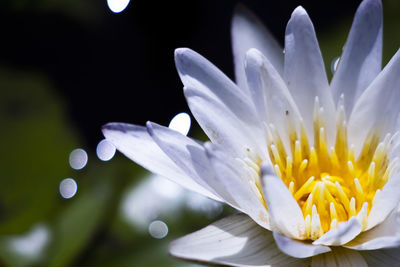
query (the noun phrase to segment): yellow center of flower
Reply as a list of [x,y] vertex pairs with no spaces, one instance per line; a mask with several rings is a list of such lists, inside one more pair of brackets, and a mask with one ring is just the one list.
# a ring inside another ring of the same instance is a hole
[[397,163],[397,159],[390,162],[389,154],[392,140],[389,133],[382,141],[378,132],[371,133],[366,139],[357,159],[355,155],[354,146],[347,143],[347,129],[343,105],[339,107],[336,131],[335,145],[328,147],[324,121],[322,116],[323,110],[316,101],[314,112],[314,146],[310,146],[303,123],[298,131],[292,129],[289,134],[290,152],[288,153],[274,125],[269,125],[269,142],[268,151],[276,173],[287,186],[302,210],[306,225],[306,235],[304,239],[315,240],[331,229],[336,227],[339,222],[346,221],[355,216],[363,209],[368,209],[362,219],[364,226],[369,212],[377,196],[390,177]]

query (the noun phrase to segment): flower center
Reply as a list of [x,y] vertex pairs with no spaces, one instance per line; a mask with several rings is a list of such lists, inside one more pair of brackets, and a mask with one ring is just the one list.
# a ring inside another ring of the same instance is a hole
[[323,109],[319,107],[317,99],[314,110],[314,146],[310,146],[303,123],[302,122],[299,132],[291,130],[289,134],[290,152],[288,153],[274,125],[269,125],[269,142],[268,151],[276,173],[287,186],[303,212],[306,224],[306,239],[315,240],[331,229],[336,227],[339,222],[346,221],[355,216],[363,209],[368,209],[362,219],[364,226],[370,210],[377,196],[392,174],[398,163],[398,159],[389,160],[390,150],[392,146],[392,139],[389,133],[382,141],[378,132],[369,134],[358,157],[355,157],[354,146],[347,143],[347,128],[343,106],[339,104],[335,145],[328,147],[323,116]]

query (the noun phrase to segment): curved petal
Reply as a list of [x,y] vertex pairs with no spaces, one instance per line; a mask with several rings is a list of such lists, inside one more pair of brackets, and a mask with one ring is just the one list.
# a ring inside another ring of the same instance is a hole
[[102,130],[105,137],[109,141],[123,154],[138,164],[152,172],[165,177],[179,184],[188,189],[196,192],[216,200],[221,201],[221,199],[204,187],[198,184],[171,160],[158,146],[149,135],[145,127],[135,125],[120,123],[110,123],[103,126]]
[[385,248],[391,248],[400,246],[400,211],[395,211],[383,222],[370,230],[362,233],[355,239],[346,245],[347,248],[358,250],[373,250]]
[[367,211],[367,207],[368,206],[364,205],[357,216],[352,218],[348,221],[339,223],[336,228],[330,230],[323,235],[318,239],[313,242],[314,245],[339,246],[345,244],[352,240],[361,233],[363,227],[362,224],[362,219],[365,218]]
[[278,230],[281,233],[291,238],[300,239],[305,235],[306,230],[305,223],[302,212],[296,201],[282,180],[273,173],[267,166],[262,166],[262,188],[264,193],[264,197],[271,217],[271,227]]
[[259,226],[247,216],[243,214],[237,214],[223,219],[212,224],[200,230],[172,242],[169,247],[170,254],[175,257],[200,262],[233,266],[251,266],[255,267],[280,266],[309,266],[309,260],[297,259],[288,256],[280,252],[273,239],[270,231],[266,230]]
[[237,204],[239,209],[240,210],[248,215],[261,226],[270,230],[269,214],[263,204],[264,201],[257,185],[259,180],[259,174],[244,163],[236,159],[236,160],[232,158],[216,146],[211,143],[206,143],[205,146],[210,163],[216,174],[212,181],[212,186],[216,187],[217,186],[225,189],[226,193],[230,195]]
[[337,69],[334,75],[331,83],[331,87],[335,103],[339,100],[340,95],[344,93],[344,105],[346,114],[350,115],[355,101],[381,71],[382,51],[382,6],[380,0],[364,0],[360,5],[357,11],[342,55]]
[[283,73],[283,49],[268,30],[263,25],[259,19],[250,11],[242,5],[239,4],[235,10],[232,21],[231,31],[232,43],[232,47],[234,59],[236,82],[241,89],[248,90],[245,72],[245,55],[248,50],[252,48],[255,48],[261,51],[272,63],[279,73]]
[[297,240],[294,240],[284,235],[279,234],[279,233],[274,231],[273,236],[280,250],[286,254],[293,257],[298,258],[306,258],[310,257],[331,251],[330,247],[316,245],[312,245],[312,244]]
[[290,151],[289,137],[290,131],[299,130],[299,125],[295,125],[302,120],[300,113],[292,97],[280,75],[275,69],[268,59],[263,56],[257,49],[250,49],[246,55],[246,72],[253,100],[256,104],[256,107],[259,107],[258,112],[263,121],[274,124],[285,143],[287,151]]
[[379,195],[375,201],[370,211],[367,221],[366,230],[372,229],[374,227],[384,221],[395,208],[398,207],[400,200],[400,174],[396,174],[389,180],[383,188]]
[[297,7],[292,14],[287,26],[285,36],[285,51],[284,74],[284,79],[297,105],[304,120],[310,140],[313,140],[312,136],[313,130],[313,113],[315,97],[318,96],[320,105],[324,110],[325,123],[327,127],[326,133],[329,133],[328,138],[329,143],[332,144],[334,136],[335,107],[326,75],[325,68],[313,25],[306,11],[301,7]]
[[190,108],[197,121],[214,144],[221,144],[228,149],[230,149],[230,154],[243,156],[247,154],[247,148],[260,155],[266,155],[266,152],[261,149],[265,143],[265,134],[263,130],[263,125],[259,123],[255,110],[251,101],[248,96],[217,68],[204,58],[195,52],[189,49],[182,48],[175,51],[175,60],[178,71],[184,86],[184,93]]
[[348,266],[361,267],[365,267],[369,266],[365,260],[361,255],[361,254],[355,251],[350,250],[339,247],[332,248],[332,252],[319,255],[312,258],[312,262],[311,267],[337,267]]
[[247,82],[250,90],[249,94],[252,99],[257,112],[259,116],[260,122],[267,122],[267,106],[266,101],[267,101],[266,97],[266,93],[263,82],[261,78],[260,71],[261,62],[259,54],[262,54],[258,50],[254,49],[250,49],[245,55],[245,70],[247,78]]
[[350,118],[348,126],[348,134],[350,143],[354,144],[357,155],[358,154],[366,137],[370,134],[379,134],[383,138],[387,132],[393,132],[400,109],[400,105],[398,103],[398,99],[400,99],[400,49],[367,89],[363,93],[356,103]]
[[369,267],[389,267],[398,266],[398,265],[400,261],[400,248],[396,248],[392,249],[386,249],[367,251],[360,251],[361,254],[368,264]]
[[225,202],[231,205],[235,208],[238,208],[238,204],[227,191],[225,187],[215,182],[215,172],[210,166],[210,162],[202,145],[178,132],[154,123],[147,122],[147,130],[154,141],[165,154],[189,176],[193,178],[197,183],[213,193]]

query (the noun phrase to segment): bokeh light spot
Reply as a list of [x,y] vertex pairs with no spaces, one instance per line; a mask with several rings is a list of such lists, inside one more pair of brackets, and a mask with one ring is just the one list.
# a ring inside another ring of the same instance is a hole
[[39,224],[41,225],[37,225],[24,235],[18,236],[13,237],[9,239],[9,246],[13,251],[21,256],[28,257],[38,257],[42,252],[50,239],[50,232],[46,226]]
[[59,187],[60,193],[62,197],[67,199],[71,198],[76,194],[77,190],[77,184],[74,179],[70,178],[65,178],[67,179],[62,180]]
[[108,161],[112,159],[116,152],[116,149],[114,145],[105,139],[102,139],[98,144],[96,149],[96,153],[99,159],[103,161]]
[[70,154],[69,159],[69,163],[72,169],[79,170],[85,167],[87,163],[88,159],[88,156],[85,150],[84,150],[80,148],[73,150]]
[[130,1],[131,0],[107,0],[107,4],[110,10],[115,13],[119,13],[123,11],[128,5]]
[[190,116],[186,113],[183,112],[178,114],[170,121],[169,128],[179,132],[183,134],[183,135],[187,135],[190,129],[191,124],[191,120]]
[[168,227],[166,223],[162,221],[158,220],[154,220],[156,221],[151,222],[149,226],[149,234],[154,238],[161,239],[167,236],[168,232]]

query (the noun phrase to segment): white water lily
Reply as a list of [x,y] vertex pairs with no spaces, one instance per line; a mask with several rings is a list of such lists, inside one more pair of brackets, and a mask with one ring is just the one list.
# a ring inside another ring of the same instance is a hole
[[188,48],[177,49],[175,55],[176,65],[184,87],[184,93],[192,113],[211,141],[203,144],[168,128],[149,122],[146,127],[117,123],[106,124],[103,129],[104,135],[125,155],[152,172],[165,176],[187,188],[216,200],[224,202],[242,212],[219,221],[203,229],[175,241],[170,246],[170,254],[188,260],[233,266],[360,266],[397,266],[400,261],[400,191],[398,122],[400,91],[400,52],[381,71],[382,37],[382,9],[380,0],[364,0],[358,9],[337,69],[329,85],[313,25],[302,6],[295,9],[286,28],[284,55],[279,45],[253,15],[239,7],[233,18],[232,33],[237,85],[203,57]]

